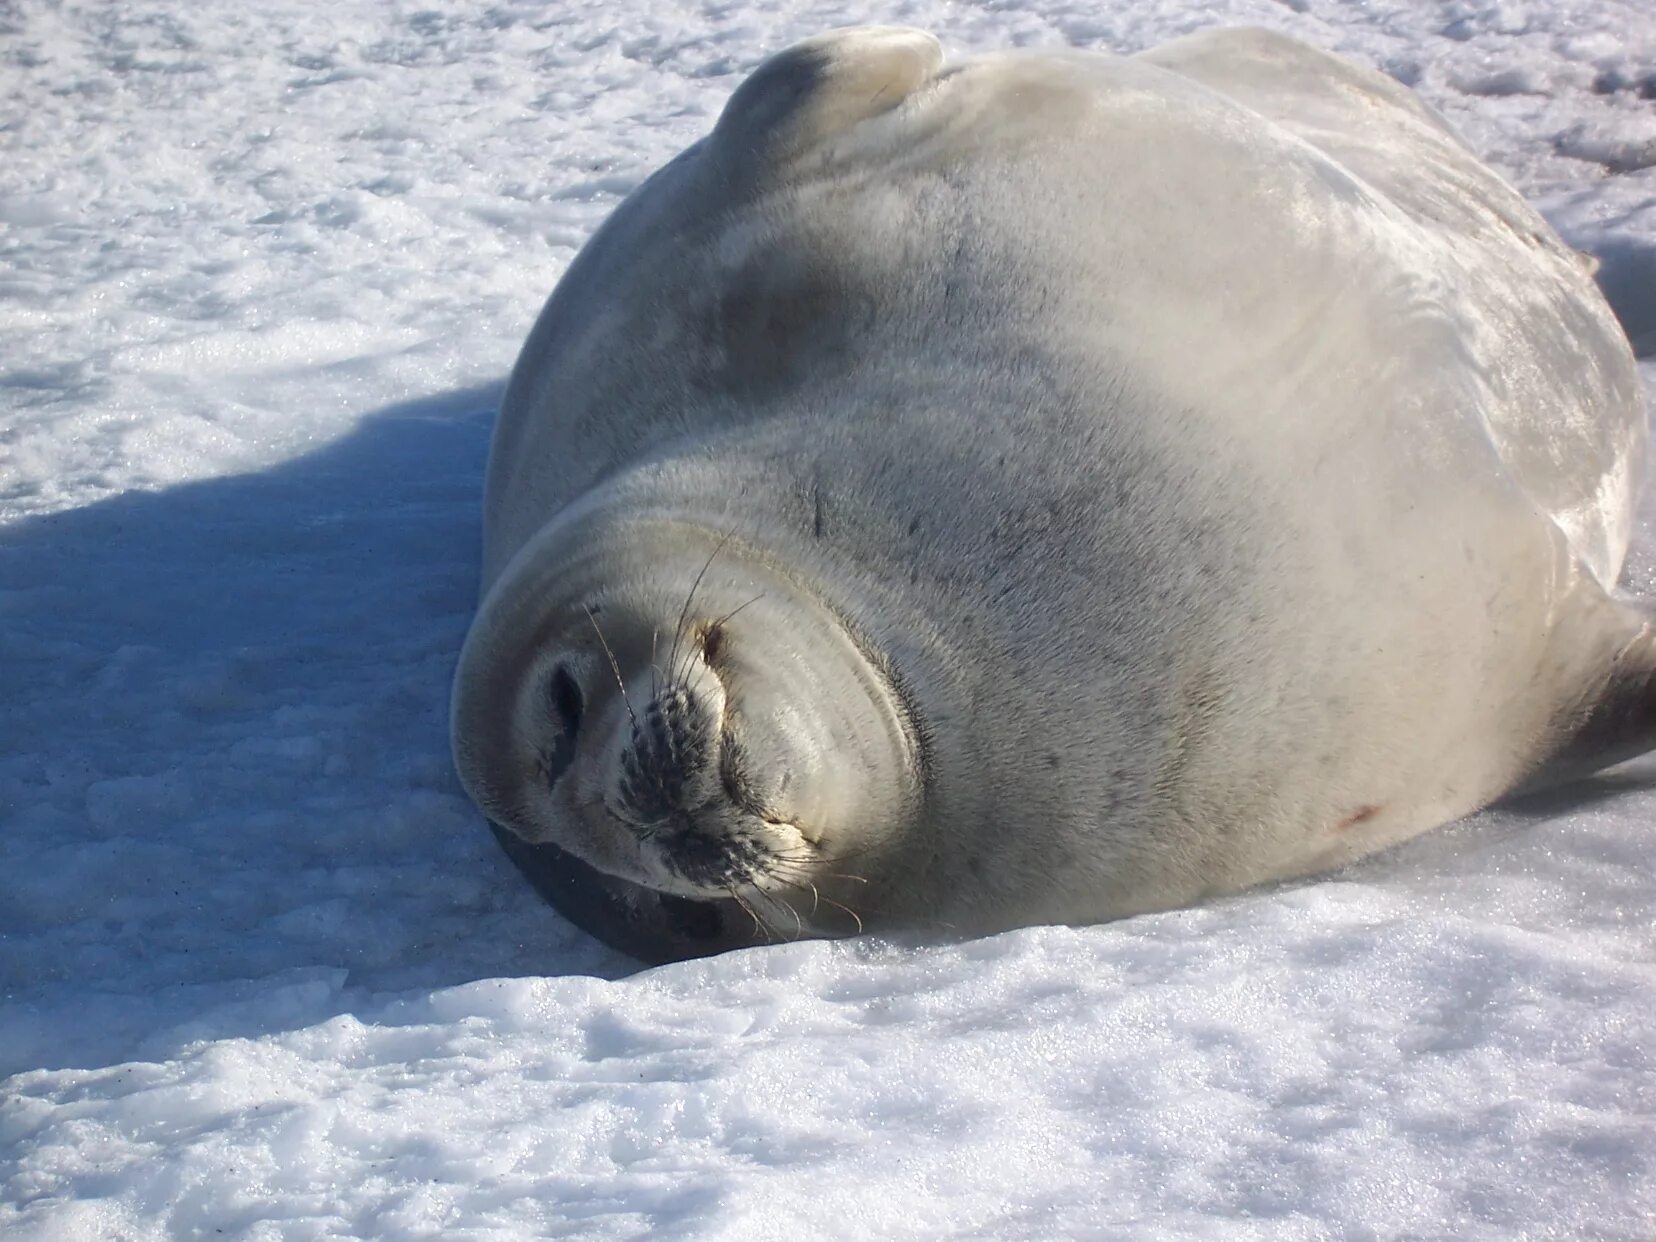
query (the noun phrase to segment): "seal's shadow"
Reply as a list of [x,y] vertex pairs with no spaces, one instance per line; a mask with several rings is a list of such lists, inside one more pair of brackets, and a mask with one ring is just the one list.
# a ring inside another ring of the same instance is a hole
[[1630,238],[1612,237],[1598,240],[1593,250],[1600,264],[1595,280],[1622,326],[1639,358],[1656,357],[1656,247]]
[[375,412],[339,441],[263,471],[132,494],[15,524],[0,537],[0,681],[6,685],[0,744],[0,990],[9,995],[0,1071],[167,1056],[189,1039],[261,1034],[372,1006],[374,996],[502,976],[575,972],[613,976],[638,967],[569,927],[514,872],[452,776],[445,725],[450,675],[476,600],[482,475],[498,385],[416,400]]

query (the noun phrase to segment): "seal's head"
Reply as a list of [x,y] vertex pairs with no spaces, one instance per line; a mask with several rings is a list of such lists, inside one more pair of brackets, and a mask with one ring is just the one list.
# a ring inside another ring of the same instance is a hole
[[830,604],[814,595],[798,575],[740,538],[685,521],[581,520],[556,522],[504,571],[485,601],[461,657],[454,708],[457,766],[468,791],[502,829],[531,846],[555,846],[606,876],[670,898],[726,902],[784,934],[857,930],[821,917],[854,907],[868,882],[856,864],[906,836],[917,813],[921,786],[918,742],[892,678]]

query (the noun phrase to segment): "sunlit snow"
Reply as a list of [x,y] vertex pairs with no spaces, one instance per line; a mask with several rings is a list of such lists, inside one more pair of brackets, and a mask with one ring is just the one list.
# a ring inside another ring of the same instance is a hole
[[[1605,256],[1604,281],[1637,338],[1656,341],[1656,18],[1647,0],[1008,0],[1004,3],[489,2],[21,0],[0,10],[0,1044],[0,1235],[42,1239],[239,1238],[1650,1238],[1656,1235],[1656,791],[1656,764],[1464,823],[1336,876],[1101,928],[1035,929],[974,942],[792,943],[643,973],[562,922],[511,872],[451,775],[444,722],[449,678],[475,595],[482,460],[498,388],[539,304],[586,235],[651,169],[707,129],[740,75],[787,42],[826,27],[874,20],[927,26],[958,52],[1025,44],[1136,49],[1215,22],[1267,24],[1355,56],[1417,87],[1580,246]],[[1629,585],[1656,588],[1656,506],[1648,505]]]

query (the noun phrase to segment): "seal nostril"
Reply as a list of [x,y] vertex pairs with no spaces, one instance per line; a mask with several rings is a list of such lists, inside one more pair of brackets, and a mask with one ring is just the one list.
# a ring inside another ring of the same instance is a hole
[[576,737],[582,720],[584,703],[578,683],[563,665],[558,665],[548,680],[547,696],[555,731],[554,741],[545,753],[546,777],[548,785],[556,782],[569,767],[574,758]]

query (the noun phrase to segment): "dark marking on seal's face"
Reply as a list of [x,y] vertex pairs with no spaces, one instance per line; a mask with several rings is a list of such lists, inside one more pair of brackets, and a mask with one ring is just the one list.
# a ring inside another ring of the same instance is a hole
[[719,658],[723,650],[726,634],[723,624],[715,622],[702,629],[699,635],[701,652],[705,661],[712,666]]

